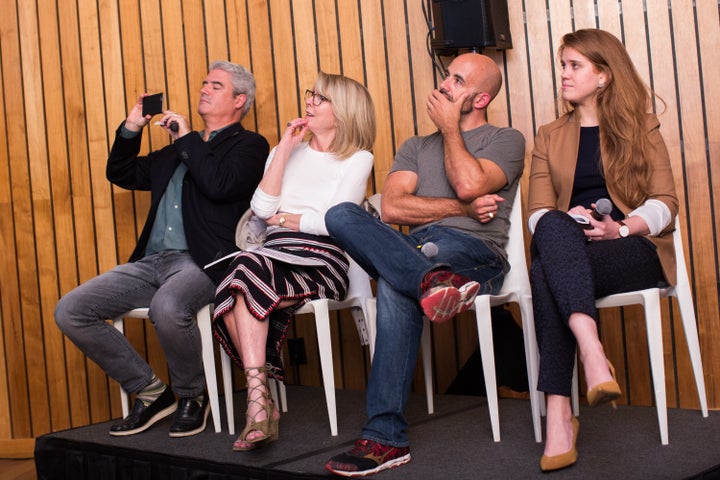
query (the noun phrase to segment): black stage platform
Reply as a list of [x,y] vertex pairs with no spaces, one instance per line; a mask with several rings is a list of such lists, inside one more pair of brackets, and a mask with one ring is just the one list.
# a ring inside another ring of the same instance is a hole
[[[528,400],[500,400],[501,443],[492,442],[486,401],[483,397],[442,395],[435,398],[436,414],[427,415],[424,396],[413,395],[408,406],[412,460],[409,464],[377,475],[378,480],[469,479],[690,479],[720,479],[720,412],[711,411],[709,418],[703,418],[698,410],[669,409],[669,445],[661,446],[655,407],[581,408],[578,463],[570,469],[543,475],[538,468],[543,446],[534,441]],[[330,456],[350,448],[356,439],[364,421],[364,391],[339,390],[337,394],[339,433],[338,437],[330,437],[324,396],[321,388],[288,386],[289,411],[280,420],[280,439],[263,450],[242,453],[230,451],[234,438],[228,435],[226,422],[223,417],[223,432],[215,434],[210,421],[204,433],[188,438],[170,439],[167,434],[171,420],[167,419],[142,434],[123,438],[110,437],[106,423],[49,434],[37,439],[35,455],[38,479],[266,479],[335,478],[324,470],[324,463]],[[235,398],[236,412],[244,412],[245,393],[238,393]],[[236,417],[236,425],[244,424],[243,417]]]

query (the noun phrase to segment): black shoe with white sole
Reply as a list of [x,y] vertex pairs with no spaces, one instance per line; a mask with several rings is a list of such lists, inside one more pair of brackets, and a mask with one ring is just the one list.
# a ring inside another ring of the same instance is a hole
[[174,420],[169,433],[170,437],[183,437],[195,435],[205,430],[210,411],[209,406],[209,398],[206,392],[203,396],[203,401],[201,406],[194,398],[180,398]]
[[109,433],[114,436],[124,436],[136,434],[146,430],[159,421],[175,412],[177,405],[174,395],[170,387],[166,387],[163,393],[154,402],[149,405],[145,406],[141,400],[137,399],[130,414],[121,422],[111,426]]

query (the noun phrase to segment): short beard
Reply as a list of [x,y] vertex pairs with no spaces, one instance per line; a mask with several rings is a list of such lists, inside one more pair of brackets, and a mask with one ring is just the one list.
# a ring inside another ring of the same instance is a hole
[[480,92],[476,92],[471,95],[472,96],[467,97],[463,103],[463,104],[460,111],[461,115],[466,115],[470,114],[473,110],[473,104],[474,100],[479,93]]

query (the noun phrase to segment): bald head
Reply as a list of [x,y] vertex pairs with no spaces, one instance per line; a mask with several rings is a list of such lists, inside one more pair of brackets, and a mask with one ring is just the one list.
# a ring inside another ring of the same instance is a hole
[[473,85],[477,91],[484,92],[490,96],[490,100],[494,99],[501,87],[502,83],[502,76],[500,70],[493,59],[484,55],[476,53],[468,53],[457,56],[451,63],[449,68],[459,71],[463,71],[469,85]]

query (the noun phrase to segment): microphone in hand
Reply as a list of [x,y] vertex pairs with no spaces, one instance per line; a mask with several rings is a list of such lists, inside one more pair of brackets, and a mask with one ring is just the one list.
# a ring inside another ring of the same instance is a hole
[[601,221],[605,215],[609,215],[612,211],[612,203],[609,199],[605,198],[599,198],[595,203],[595,207],[592,211],[591,216],[596,220]]

